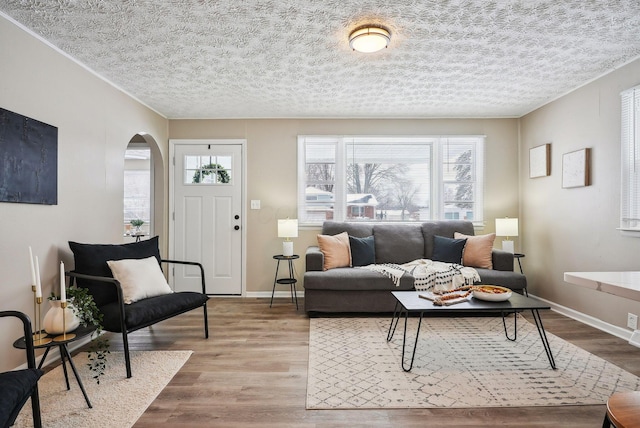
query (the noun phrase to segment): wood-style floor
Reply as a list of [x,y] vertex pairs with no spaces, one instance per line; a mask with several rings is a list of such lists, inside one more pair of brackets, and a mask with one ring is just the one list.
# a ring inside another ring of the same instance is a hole
[[[209,302],[210,337],[205,341],[202,328],[202,311],[196,310],[130,335],[130,347],[135,350],[193,350],[194,354],[138,421],[136,427],[180,426],[189,427],[474,427],[500,426],[521,427],[601,427],[605,409],[605,405],[585,406],[503,408],[371,410],[305,410],[309,320],[302,308],[296,312],[295,306],[287,299],[276,300],[270,309],[268,299],[213,298]],[[582,348],[640,376],[640,350],[624,341],[551,311],[543,311],[541,315],[547,330]],[[121,342],[118,335],[110,334],[111,350],[121,350]]]

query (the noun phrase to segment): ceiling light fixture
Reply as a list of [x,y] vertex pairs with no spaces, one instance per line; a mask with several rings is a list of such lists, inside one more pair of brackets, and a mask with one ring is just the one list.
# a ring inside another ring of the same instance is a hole
[[370,26],[365,26],[355,30],[349,35],[349,43],[351,48],[356,51],[366,53],[370,53],[378,51],[387,47],[390,41],[390,32],[382,27]]

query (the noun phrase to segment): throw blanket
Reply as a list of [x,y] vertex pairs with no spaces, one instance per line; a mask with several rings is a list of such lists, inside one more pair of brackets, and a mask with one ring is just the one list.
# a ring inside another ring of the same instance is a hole
[[419,259],[401,265],[393,264],[376,264],[365,266],[363,268],[380,273],[391,279],[396,287],[399,286],[400,279],[405,272],[410,274],[415,278],[414,286],[417,291],[445,291],[457,288],[466,285],[471,285],[475,282],[480,280],[480,276],[474,268],[464,266],[457,264],[446,263],[427,259]]

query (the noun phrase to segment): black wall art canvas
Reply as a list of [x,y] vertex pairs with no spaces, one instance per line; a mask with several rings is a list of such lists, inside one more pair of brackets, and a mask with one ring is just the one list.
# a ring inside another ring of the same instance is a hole
[[0,108],[0,202],[29,203],[51,205],[57,205],[57,147],[58,128],[16,113]]

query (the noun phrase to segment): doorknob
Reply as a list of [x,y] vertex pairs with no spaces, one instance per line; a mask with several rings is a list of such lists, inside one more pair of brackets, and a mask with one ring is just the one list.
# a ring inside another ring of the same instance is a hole
[[234,230],[239,230],[240,228],[240,226],[236,225],[235,227],[234,225]]
[[239,215],[235,215],[234,218],[234,219],[238,220],[240,218]]

